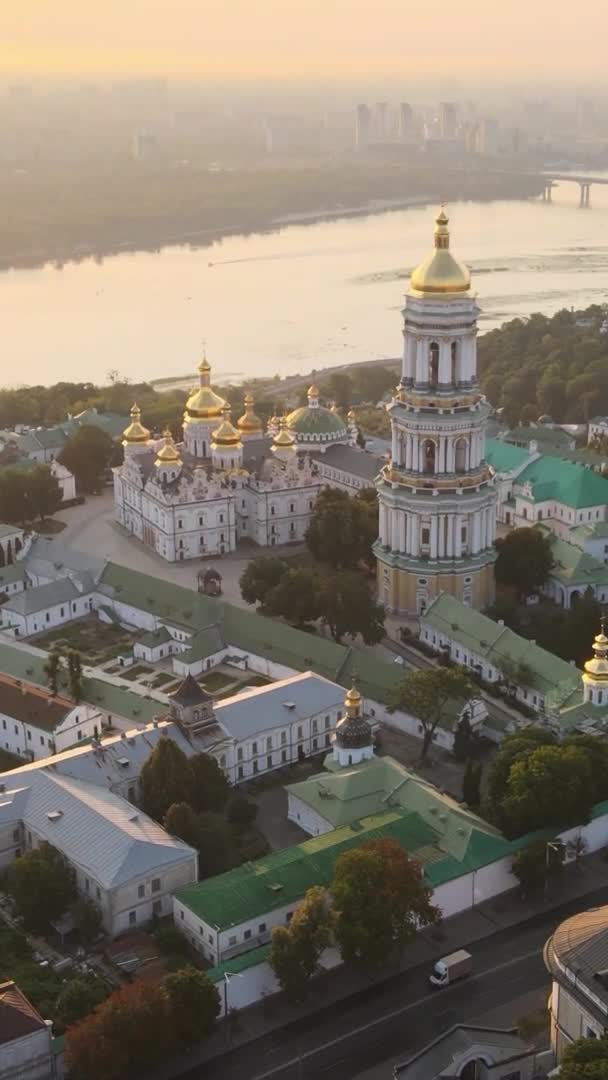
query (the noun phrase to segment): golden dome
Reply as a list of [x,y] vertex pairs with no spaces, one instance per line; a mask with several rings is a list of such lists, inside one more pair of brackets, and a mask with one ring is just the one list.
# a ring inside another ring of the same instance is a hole
[[230,417],[230,406],[225,403],[223,410],[223,418],[222,422],[216,430],[212,432],[212,439],[214,445],[222,447],[234,447],[240,445],[240,433],[231,422]]
[[210,385],[210,374],[211,368],[205,355],[198,366],[199,376],[199,388],[194,388],[187,401],[185,419],[219,419],[226,404],[225,400],[213,391]]
[[595,637],[593,645],[594,658],[586,662],[584,666],[585,675],[590,677],[585,681],[600,682],[604,682],[608,681],[608,638],[604,632],[603,623],[600,633]]
[[310,398],[319,398],[319,390],[317,386],[313,383],[309,388],[307,392],[307,396],[310,400]]
[[150,431],[141,424],[141,411],[135,402],[130,411],[131,422],[123,432],[123,442],[133,444],[142,444],[147,442],[150,438]]
[[172,464],[181,463],[179,451],[175,445],[171,431],[167,428],[163,433],[164,443],[158,450],[156,456],[156,464]]
[[245,413],[237,420],[237,427],[241,432],[249,434],[258,433],[263,434],[263,425],[261,420],[253,411],[254,399],[252,394],[248,393],[244,397]]
[[292,449],[295,448],[296,438],[287,427],[287,423],[285,418],[281,418],[279,425],[279,430],[273,439],[273,447],[288,449]]
[[425,294],[455,294],[467,292],[470,287],[470,271],[452,255],[449,248],[449,239],[448,218],[442,208],[436,220],[433,253],[412,272],[409,286],[413,291]]

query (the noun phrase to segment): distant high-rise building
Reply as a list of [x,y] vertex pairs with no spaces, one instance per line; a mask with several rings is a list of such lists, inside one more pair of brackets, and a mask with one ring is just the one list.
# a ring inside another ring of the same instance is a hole
[[489,157],[497,157],[499,149],[498,125],[494,119],[490,117],[485,117],[479,123],[477,129],[477,143],[476,148],[479,155]]
[[135,160],[140,161],[148,161],[155,157],[158,149],[156,137],[145,129],[141,129],[134,134],[132,148],[132,153]]
[[439,108],[439,119],[440,135],[442,139],[450,138],[454,138],[456,134],[457,124],[457,110],[455,104],[448,102],[441,102]]
[[411,107],[407,102],[402,102],[399,107],[399,135],[400,139],[404,139],[412,132],[413,124],[413,112]]
[[387,138],[389,131],[389,107],[387,102],[377,102],[375,108],[375,135],[377,139],[381,141]]
[[356,109],[356,122],[355,141],[357,149],[363,149],[369,145],[372,129],[372,116],[370,107],[365,104],[359,104]]
[[589,99],[578,99],[576,103],[576,124],[578,132],[589,133],[595,129],[595,105],[593,101]]

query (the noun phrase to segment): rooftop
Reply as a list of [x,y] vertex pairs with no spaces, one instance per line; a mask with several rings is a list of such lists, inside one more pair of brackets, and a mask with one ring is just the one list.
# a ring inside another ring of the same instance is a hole
[[19,535],[23,533],[23,528],[15,524],[8,524],[0,522],[0,539],[11,537],[17,534]]
[[[505,1063],[516,1062],[523,1058],[534,1056],[537,1052],[534,1046],[527,1044],[517,1033],[516,1029],[509,1030],[467,1025],[456,1025],[439,1036],[422,1050],[406,1061],[395,1065],[393,1075],[399,1080],[451,1080],[462,1075],[462,1071],[467,1063],[479,1058],[495,1066]],[[517,1071],[509,1075],[520,1075]]]
[[71,579],[72,578],[64,577],[34,588],[30,588],[8,597],[4,605],[5,609],[24,616],[36,613],[61,604],[68,604],[73,600],[87,593],[91,589],[79,590]]
[[344,701],[344,691],[342,687],[310,671],[289,678],[287,686],[284,682],[249,689],[216,704],[214,711],[218,721],[230,736],[239,740],[268,729],[282,727],[342,705]]
[[559,925],[545,946],[545,963],[549,970],[559,981],[566,980],[569,987],[573,982],[563,970],[562,965],[575,977],[574,985],[579,984],[591,991],[602,1002],[603,1012],[608,1008],[608,906],[602,906],[575,915],[567,919]]
[[384,457],[358,448],[340,444],[335,444],[328,447],[324,453],[313,453],[311,456],[322,464],[335,468],[365,480],[371,485],[385,463]]
[[608,566],[572,543],[562,540],[549,530],[537,525],[536,528],[540,528],[551,538],[551,546],[554,562],[554,566],[550,576],[557,579],[563,584],[568,586],[579,585],[584,589],[590,586],[608,584]]
[[527,450],[495,438],[487,438],[485,446],[485,458],[492,468],[498,473],[507,473],[519,468],[530,459],[530,454]]
[[501,671],[506,664],[510,669],[518,665],[526,665],[526,686],[546,694],[562,684],[569,689],[580,689],[580,672],[565,661],[479,612],[465,605],[443,591],[429,606],[422,619],[422,624],[459,643],[466,649],[487,659]]
[[74,703],[60,696],[53,697],[48,691],[30,684],[18,683],[22,682],[0,673],[0,713],[21,722],[48,732],[54,732],[70,711],[76,707]]
[[438,829],[427,823],[419,813],[387,809],[341,827],[194,885],[178,890],[176,899],[210,926],[223,930],[260,916],[273,909],[297,903],[312,885],[329,885],[333,877],[335,862],[341,853],[372,839],[392,838],[422,863],[427,879],[435,886],[475,868],[491,862],[510,851],[510,845],[492,830],[485,834],[474,830],[466,844],[464,837],[462,854],[443,851]]
[[46,1030],[46,1024],[38,1012],[12,980],[0,982],[0,1047],[30,1035],[37,1031]]
[[529,464],[516,479],[517,493],[521,495],[523,486],[529,482],[532,489],[532,497],[535,503],[555,500],[575,509],[608,505],[608,479],[583,466],[565,461],[559,457],[544,455]]
[[[106,788],[57,774],[53,768],[42,767],[25,775],[6,774],[4,780],[7,788],[0,806],[0,821],[7,824],[21,819],[41,837],[60,849],[69,861],[80,868],[105,888],[109,889],[166,865],[179,862],[193,853],[190,847],[171,835],[141,811]],[[20,786],[11,788],[11,779]]]

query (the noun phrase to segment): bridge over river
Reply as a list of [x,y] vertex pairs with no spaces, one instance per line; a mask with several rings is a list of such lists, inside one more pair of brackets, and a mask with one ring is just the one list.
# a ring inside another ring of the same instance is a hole
[[580,189],[580,196],[579,205],[587,208],[590,204],[590,189],[593,184],[608,185],[608,177],[596,177],[585,175],[578,175],[570,173],[561,173],[550,171],[546,171],[542,174],[545,181],[542,197],[543,201],[548,202],[552,201],[552,188],[563,182],[569,182],[578,184]]

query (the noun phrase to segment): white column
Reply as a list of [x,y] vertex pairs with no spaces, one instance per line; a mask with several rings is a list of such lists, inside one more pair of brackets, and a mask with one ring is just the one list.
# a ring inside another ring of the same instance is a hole
[[404,524],[405,538],[404,553],[410,553],[411,543],[411,515],[404,512]]
[[408,471],[411,467],[411,435],[406,433],[405,440],[405,467]]
[[473,536],[472,553],[478,553],[480,549],[480,515],[478,511],[473,516]]
[[434,515],[431,519],[430,540],[430,555],[431,559],[436,559],[438,550],[438,516]]
[[462,516],[458,515],[455,518],[454,528],[455,534],[454,555],[456,558],[460,558],[462,554],[462,529],[464,522]]
[[487,540],[486,536],[487,526],[487,515],[485,510],[482,510],[479,515],[480,519],[480,550],[484,550],[487,546]]
[[399,437],[397,428],[394,424],[392,431],[392,462],[395,464],[399,464]]
[[420,536],[420,529],[419,518],[417,514],[412,514],[410,519],[411,529],[411,539],[410,543],[411,547],[411,555],[415,557],[419,556],[420,546],[419,538]]
[[398,515],[398,524],[399,540],[398,549],[402,554],[406,549],[406,516],[402,511],[397,511]]
[[428,346],[426,340],[417,340],[416,363],[416,383],[426,382],[428,377]]
[[379,536],[381,544],[385,546],[387,531],[386,525],[387,517],[387,509],[385,505],[380,504],[379,513]]
[[450,381],[450,366],[451,362],[450,343],[443,340],[439,342],[439,363],[438,382],[441,384],[448,384]]
[[454,535],[455,515],[451,513],[448,517],[447,546],[447,554],[450,558],[454,556]]
[[439,519],[439,533],[438,554],[439,558],[444,558],[446,554],[446,515],[442,514]]

